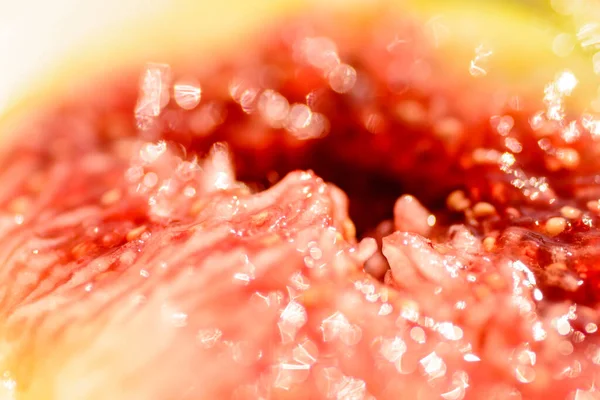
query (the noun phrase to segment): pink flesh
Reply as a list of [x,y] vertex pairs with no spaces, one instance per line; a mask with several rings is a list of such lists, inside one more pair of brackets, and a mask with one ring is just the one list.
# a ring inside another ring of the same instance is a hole
[[[128,77],[88,101],[76,96],[29,125],[1,158],[0,218],[0,335],[6,382],[15,380],[17,392],[27,399],[165,399],[254,398],[425,399],[594,398],[600,353],[597,333],[598,215],[584,205],[598,194],[596,144],[588,131],[573,145],[584,162],[571,171],[549,169],[528,119],[536,105],[511,110],[507,101],[472,107],[493,89],[464,90],[465,78],[449,79],[434,50],[409,21],[386,22],[369,27],[383,36],[338,39],[339,53],[356,67],[359,79],[350,93],[336,94],[317,67],[295,57],[293,48],[316,28],[302,20],[277,33],[263,45],[214,70],[196,72],[204,88],[199,107],[186,111],[172,101],[138,130],[133,127],[137,85]],[[507,152],[493,116],[509,112],[524,150],[515,156],[523,174],[546,177],[551,188],[536,199],[510,183],[512,175],[495,163],[478,162],[477,148]],[[323,137],[306,140],[291,118],[277,126],[277,113],[260,105],[261,92],[273,87],[292,103],[305,100],[323,119]],[[471,202],[490,201],[497,211],[481,217],[449,211],[443,204],[450,191],[461,187]],[[554,237],[541,227],[567,204],[582,212]],[[389,40],[398,30],[418,43],[399,54],[388,51]],[[279,70],[279,84],[257,78],[266,65]],[[431,67],[427,79],[410,73],[417,61]],[[313,168],[345,191],[300,168]],[[553,146],[567,146],[557,134],[550,139]],[[487,249],[483,238],[494,237],[497,245]],[[347,209],[360,231],[357,240]],[[398,75],[383,74],[392,63]],[[403,91],[393,87],[403,75]],[[416,197],[399,197],[406,190]],[[424,121],[414,121],[424,111]]]

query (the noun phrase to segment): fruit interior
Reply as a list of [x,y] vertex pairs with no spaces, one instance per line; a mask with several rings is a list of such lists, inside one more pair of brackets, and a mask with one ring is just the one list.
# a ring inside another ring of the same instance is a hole
[[253,398],[422,399],[593,398],[600,359],[598,340],[600,176],[598,170],[600,127],[592,114],[568,115],[569,94],[577,84],[575,76],[564,70],[536,98],[486,79],[489,54],[481,47],[470,67],[450,60],[428,28],[406,17],[380,16],[360,27],[309,17],[294,18],[253,40],[229,59],[169,66],[151,63],[141,76],[124,72],[109,85],[92,86],[51,107],[18,131],[1,156],[0,293],[2,359],[5,395],[28,399],[160,399]]

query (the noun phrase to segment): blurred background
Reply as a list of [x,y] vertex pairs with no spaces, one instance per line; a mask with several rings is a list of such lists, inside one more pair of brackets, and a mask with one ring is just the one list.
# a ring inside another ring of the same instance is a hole
[[[259,26],[276,13],[324,3],[316,0],[222,0],[217,2],[205,0],[123,0],[84,1],[76,0],[27,0],[15,1],[1,0],[0,6],[0,114],[25,92],[34,92],[64,81],[64,76],[73,76],[84,70],[109,70],[118,64],[162,58],[166,52],[195,51],[251,24]],[[536,25],[536,19],[551,21],[556,28],[552,35],[563,35],[554,40],[552,51],[562,57],[568,56],[578,43],[577,30],[590,21],[598,21],[599,1],[593,0],[390,0],[396,3],[412,3],[411,7],[427,9],[433,14],[439,9],[458,11],[500,4],[502,8],[521,8],[534,17],[529,23]],[[382,3],[376,0],[331,0],[326,4],[337,3],[339,7],[351,7],[357,3],[368,6]],[[505,35],[510,37],[511,31],[507,25]],[[527,38],[517,37],[513,39],[526,42]],[[600,56],[598,56],[598,70],[600,70]],[[595,34],[600,39],[600,28]],[[180,46],[183,41],[187,46]]]
[[[154,18],[166,10],[169,0],[108,0],[98,1],[60,0],[32,0],[12,1],[2,0],[0,4],[0,96],[0,112],[7,106],[11,99],[27,86],[28,82],[42,76],[59,67],[77,48],[95,40],[104,33],[116,30],[123,30],[123,26],[133,21]],[[124,30],[123,35],[129,34]]]

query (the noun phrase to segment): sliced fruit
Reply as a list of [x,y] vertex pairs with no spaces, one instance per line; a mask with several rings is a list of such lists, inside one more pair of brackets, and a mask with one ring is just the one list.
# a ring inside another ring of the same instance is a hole
[[[507,72],[490,79],[469,72],[469,57],[453,52],[457,42],[443,46],[421,20],[373,11],[357,16],[336,14],[296,16],[278,25],[229,57],[209,63],[149,64],[142,74],[125,73],[109,85],[77,91],[18,128],[1,158],[0,297],[2,360],[7,394],[23,399],[314,398],[362,399],[431,398],[538,398],[594,395],[598,369],[597,225],[598,221],[597,122],[593,115],[569,116],[566,100],[579,76],[565,70],[546,86],[546,99],[519,91]],[[542,92],[545,82],[531,85]]]

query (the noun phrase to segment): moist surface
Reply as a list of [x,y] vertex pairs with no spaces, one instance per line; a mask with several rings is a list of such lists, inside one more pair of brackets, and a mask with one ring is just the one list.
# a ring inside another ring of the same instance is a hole
[[26,399],[165,399],[248,398],[426,399],[595,398],[600,350],[597,334],[598,314],[600,190],[598,124],[592,115],[569,116],[564,104],[577,81],[567,70],[546,86],[543,101],[474,78],[466,67],[454,68],[422,26],[408,19],[382,17],[358,29],[299,18],[282,25],[227,60],[208,64],[149,65],[141,79],[126,73],[111,85],[77,92],[17,132],[1,158],[0,227],[0,337],[5,393]]

